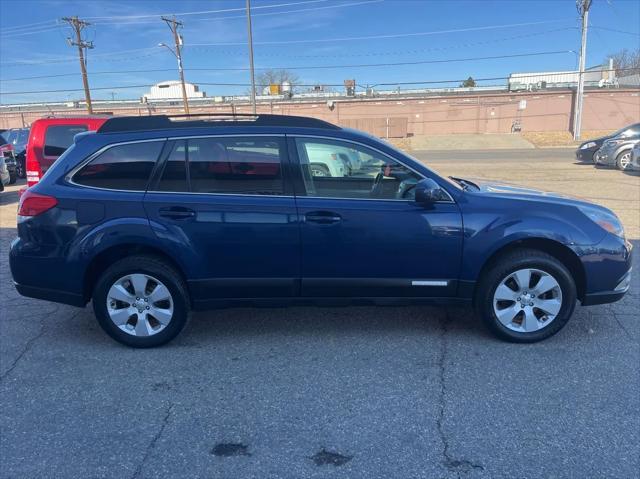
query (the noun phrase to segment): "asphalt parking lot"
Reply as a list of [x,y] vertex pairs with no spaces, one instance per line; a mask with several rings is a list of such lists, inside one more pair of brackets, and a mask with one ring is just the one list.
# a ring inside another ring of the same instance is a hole
[[[113,342],[99,328],[90,310],[21,298],[12,286],[7,260],[9,243],[15,235],[16,186],[2,193],[0,211],[0,476],[9,478],[132,477],[283,478],[414,478],[637,477],[640,466],[640,267],[637,249],[631,291],[621,303],[577,309],[573,320],[557,336],[536,345],[513,345],[495,340],[464,307],[376,307],[260,309],[234,309],[195,314],[187,330],[169,346],[152,350],[132,350]],[[585,197],[612,208],[621,218],[636,249],[640,246],[640,176],[575,164],[572,150],[526,150],[493,152],[419,152],[414,154],[442,173],[471,178],[488,178]]]

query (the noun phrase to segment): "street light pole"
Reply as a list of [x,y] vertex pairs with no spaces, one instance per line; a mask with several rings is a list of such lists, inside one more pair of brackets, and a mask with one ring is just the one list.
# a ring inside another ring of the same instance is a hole
[[256,90],[255,79],[254,66],[253,49],[252,32],[251,13],[251,9],[250,0],[246,0],[246,5],[247,23],[248,33],[249,55],[250,66],[251,86],[251,96],[252,110],[253,114],[256,114]]
[[573,140],[579,140],[581,136],[581,130],[583,103],[584,85],[584,76],[586,57],[586,48],[588,25],[588,15],[592,0],[576,0],[576,4],[578,11],[581,15],[582,19],[582,32],[580,56],[578,85],[575,100],[575,112],[573,130]]
[[183,24],[174,18],[168,18],[163,16],[162,18],[170,28],[174,37],[175,51],[162,42],[159,46],[164,46],[172,52],[177,59],[183,100],[184,110],[186,114],[190,114],[186,90],[183,67],[181,52],[181,47],[182,41],[180,36],[177,31]]

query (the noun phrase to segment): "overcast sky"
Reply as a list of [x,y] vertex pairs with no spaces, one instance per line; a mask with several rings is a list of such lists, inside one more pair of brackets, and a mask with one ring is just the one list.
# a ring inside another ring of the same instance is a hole
[[[344,79],[355,78],[359,85],[415,81],[457,80],[471,75],[476,78],[504,77],[513,72],[575,70],[577,56],[568,50],[578,51],[580,42],[579,20],[574,0],[437,1],[423,0],[252,0],[256,68],[285,67],[295,71],[303,83],[342,84]],[[187,81],[199,84],[208,96],[245,93],[246,86],[217,86],[204,83],[249,83],[246,20],[244,14],[244,0],[128,0],[86,0],[76,1],[0,0],[0,103],[68,100],[83,97],[82,91],[35,94],[10,94],[16,92],[82,88],[76,49],[66,44],[71,29],[58,21],[61,17],[76,15],[93,23],[84,34],[96,47],[88,55],[89,80],[94,94],[95,99],[139,98],[154,82],[178,79],[175,58],[157,43],[172,42],[169,28],[158,16],[174,12],[183,23],[184,59]],[[588,48],[588,67],[602,62],[609,52],[640,47],[640,3],[636,0],[592,0]],[[435,61],[462,60],[445,62],[366,67],[361,65]],[[506,83],[502,80],[489,80],[486,84]],[[163,70],[155,72],[140,72],[135,70]],[[511,55],[507,58],[479,58]]]

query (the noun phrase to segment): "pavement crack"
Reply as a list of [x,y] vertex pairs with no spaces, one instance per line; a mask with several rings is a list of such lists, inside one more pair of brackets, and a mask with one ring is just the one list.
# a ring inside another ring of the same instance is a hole
[[142,460],[135,470],[132,476],[132,479],[136,479],[140,477],[143,469],[149,458],[158,441],[162,436],[170,418],[172,411],[173,407],[173,403],[170,403],[164,416],[160,427],[156,434],[152,438],[148,445],[144,456]]
[[441,320],[441,346],[439,355],[437,361],[440,390],[438,401],[438,415],[436,421],[437,429],[442,445],[443,463],[448,470],[456,473],[457,477],[460,477],[460,473],[467,473],[474,469],[484,470],[484,466],[465,459],[460,459],[453,457],[450,451],[450,442],[444,428],[444,419],[446,408],[447,385],[446,382],[446,364],[448,353],[447,337],[448,327],[450,321],[448,308],[445,308],[445,312],[444,319]]
[[632,335],[627,329],[617,316],[616,312],[612,310],[611,313],[617,323],[624,332],[628,338],[632,340],[634,339]]
[[18,365],[21,360],[31,349],[37,340],[43,336],[46,331],[43,321],[40,324],[40,329],[38,333],[27,341],[24,347],[12,362],[8,369],[3,372],[0,376],[0,382],[4,381]]

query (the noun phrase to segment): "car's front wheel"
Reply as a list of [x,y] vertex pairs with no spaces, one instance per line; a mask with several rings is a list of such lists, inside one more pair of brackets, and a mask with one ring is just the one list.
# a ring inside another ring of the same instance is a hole
[[476,307],[488,328],[498,336],[509,341],[525,343],[539,341],[549,337],[558,332],[569,320],[574,310],[577,296],[575,283],[571,274],[563,264],[555,258],[541,251],[528,249],[519,249],[500,257],[488,269],[480,280],[476,298]]
[[93,308],[98,321],[104,331],[117,341],[126,345],[139,348],[155,347],[167,343],[179,334],[187,322],[189,311],[189,304],[187,289],[181,276],[172,266],[157,258],[149,256],[131,256],[116,262],[101,275],[96,284],[93,295]]
[[631,163],[631,150],[627,150],[622,152],[617,156],[616,161],[616,165],[618,169],[623,171],[628,169]]

